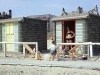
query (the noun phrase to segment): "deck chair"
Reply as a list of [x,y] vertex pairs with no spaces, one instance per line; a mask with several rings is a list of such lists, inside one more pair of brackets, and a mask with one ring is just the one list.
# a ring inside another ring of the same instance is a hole
[[[41,60],[42,56],[41,57],[41,52],[40,51],[36,52],[35,53],[35,49],[34,47],[32,51],[32,48],[27,44],[23,44],[23,45],[30,54],[31,55],[33,55],[31,57],[36,59]],[[25,56],[26,58],[26,55]]]
[[74,47],[70,49],[68,53],[69,53],[69,57],[79,57],[80,55],[81,54],[77,54],[79,53],[75,50],[81,46],[79,45],[75,45]]

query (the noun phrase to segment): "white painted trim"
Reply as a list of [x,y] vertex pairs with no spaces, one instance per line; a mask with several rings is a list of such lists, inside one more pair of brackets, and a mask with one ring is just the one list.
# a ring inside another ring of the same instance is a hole
[[[4,57],[6,57],[6,44],[23,44],[21,45],[26,44],[35,44],[36,46],[36,53],[38,53],[38,42],[0,42],[0,44],[4,44]],[[23,46],[23,54],[25,54],[25,48]]]
[[59,47],[59,45],[88,45],[89,49],[88,47],[88,53],[90,57],[93,57],[93,50],[92,45],[100,45],[100,43],[94,43],[90,42],[86,42],[84,43],[57,43],[57,47]]

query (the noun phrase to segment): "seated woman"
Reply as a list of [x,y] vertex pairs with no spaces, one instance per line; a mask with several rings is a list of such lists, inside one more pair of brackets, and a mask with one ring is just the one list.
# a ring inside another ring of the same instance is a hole
[[[72,39],[75,37],[75,33],[68,28],[70,27],[67,27],[66,38],[66,42],[68,43],[72,43]],[[72,48],[72,45],[69,46]]]
[[69,53],[69,47],[70,46],[66,45],[63,51],[64,55],[65,58],[67,54],[68,55],[69,55],[68,51]]

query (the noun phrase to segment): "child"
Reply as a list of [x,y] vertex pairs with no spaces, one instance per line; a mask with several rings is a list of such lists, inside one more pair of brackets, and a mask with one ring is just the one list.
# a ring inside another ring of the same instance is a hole
[[50,55],[51,53],[50,58],[50,59],[54,60],[57,52],[56,49],[57,48],[55,44],[55,41],[52,41],[52,44],[49,49],[50,49]]

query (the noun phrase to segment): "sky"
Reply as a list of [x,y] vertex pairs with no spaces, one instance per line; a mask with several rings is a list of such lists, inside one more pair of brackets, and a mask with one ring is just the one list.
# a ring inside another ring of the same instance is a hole
[[9,9],[13,10],[12,11],[12,16],[13,18],[18,17],[24,17],[32,15],[39,15],[46,14],[50,14],[58,16],[60,16],[62,12],[62,8],[65,8],[65,11],[69,13],[73,11],[76,11],[78,6],[81,6],[83,9],[83,11],[88,11],[94,8],[95,8],[96,4],[98,7],[100,13],[100,0],[0,0],[0,12],[3,12],[4,11],[8,13]]

